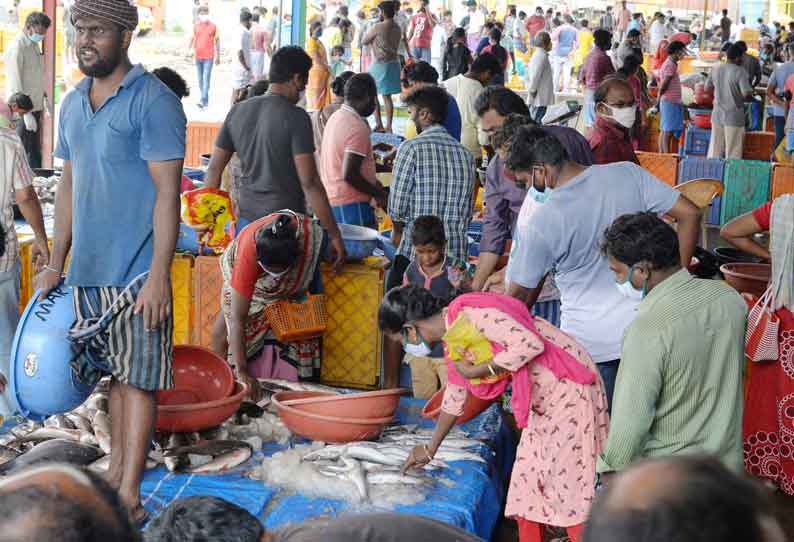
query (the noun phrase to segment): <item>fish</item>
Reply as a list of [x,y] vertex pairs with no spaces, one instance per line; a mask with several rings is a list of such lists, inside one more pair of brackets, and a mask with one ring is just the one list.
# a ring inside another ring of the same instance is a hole
[[205,430],[200,432],[200,436],[205,440],[225,440],[229,439],[229,433],[228,429],[223,426],[218,426],[213,428]]
[[188,472],[197,474],[206,473],[214,473],[223,472],[234,468],[250,459],[253,453],[251,446],[246,443],[241,443],[242,445],[236,449],[213,458],[212,461],[198,467],[188,469]]
[[307,454],[303,456],[302,460],[310,462],[320,460],[337,460],[346,450],[346,445],[330,445]]
[[29,441],[41,441],[55,439],[64,439],[68,440],[79,441],[81,433],[77,430],[71,429],[64,429],[52,427],[39,427],[18,440],[22,442]]
[[100,448],[104,453],[109,454],[111,453],[112,447],[111,437],[109,433],[105,433],[103,430],[96,426],[95,430],[94,435],[98,443]]
[[91,445],[99,447],[99,442],[96,437],[93,433],[87,432],[81,430],[81,433],[79,441],[84,444]]
[[257,404],[252,402],[247,401],[243,401],[238,409],[237,414],[240,415],[244,414],[251,418],[259,418],[263,416],[265,409]]
[[43,424],[36,422],[32,421],[28,421],[11,428],[10,431],[14,436],[18,437],[23,437],[36,430],[43,427]]
[[65,415],[61,414],[57,414],[46,419],[43,423],[44,427],[51,427],[65,429],[77,429],[73,422],[66,417]]
[[436,453],[434,459],[446,462],[463,461],[472,461],[484,463],[488,462],[483,457],[476,453],[463,451],[446,451],[439,449]]
[[[190,466],[188,459],[186,455],[174,455],[170,456],[164,457],[164,463],[167,469],[171,472],[180,472]],[[187,446],[191,444],[186,433],[171,433],[167,438],[164,449],[173,449]]]
[[109,398],[107,394],[103,393],[94,393],[85,401],[84,405],[89,409],[93,409],[105,412],[107,413],[109,409]]
[[[344,453],[344,455],[355,459],[377,463],[389,465],[399,466],[403,464],[404,460],[385,453],[375,448],[360,445],[358,443],[348,445]],[[405,457],[407,458],[407,453]]]
[[72,422],[76,429],[80,429],[79,430],[93,433],[93,428],[89,420],[78,414],[74,413],[68,413],[64,416]]
[[[86,468],[95,472],[100,473],[107,472],[110,467],[110,463],[111,455],[106,455],[91,464]],[[145,465],[145,469],[149,470],[158,466],[157,462],[147,457]]]
[[16,449],[1,445],[0,446],[0,464],[3,464],[15,459],[23,454]]
[[207,456],[218,456],[233,451],[247,444],[246,442],[234,440],[218,440],[216,441],[206,441],[196,444],[163,449],[163,455],[166,457],[177,455],[184,455],[189,454]]
[[295,382],[279,379],[258,379],[260,385],[266,394],[271,395],[280,391],[318,391],[327,392],[335,394],[339,394],[339,390],[332,387],[304,382]]
[[428,477],[409,474],[402,474],[398,471],[381,470],[381,471],[368,472],[366,476],[366,480],[369,485],[398,484],[401,485],[421,485],[430,483],[432,479]]
[[57,439],[48,440],[37,445],[29,451],[12,460],[0,465],[0,476],[12,473],[39,463],[49,462],[68,463],[81,466],[91,464],[103,455],[102,451],[95,447],[83,444],[70,439],[55,438]]
[[99,430],[103,432],[108,435],[112,435],[111,424],[111,420],[107,413],[100,410],[98,410],[94,415],[92,419],[92,424],[95,433]]

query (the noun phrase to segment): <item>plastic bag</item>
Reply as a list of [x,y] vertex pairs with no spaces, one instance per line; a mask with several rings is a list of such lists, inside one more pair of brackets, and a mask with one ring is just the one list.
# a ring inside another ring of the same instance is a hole
[[[494,350],[490,341],[465,315],[460,314],[448,329],[443,338],[447,351],[448,358],[453,361],[459,361],[465,359],[476,365],[492,361],[494,354]],[[482,378],[469,379],[474,384],[479,384],[483,382],[494,382],[507,377],[508,373]]]
[[210,247],[217,253],[221,253],[233,240],[232,228],[228,228],[236,219],[234,214],[230,197],[228,192],[212,188],[202,188],[181,193],[181,216],[184,223],[197,230],[200,244]]

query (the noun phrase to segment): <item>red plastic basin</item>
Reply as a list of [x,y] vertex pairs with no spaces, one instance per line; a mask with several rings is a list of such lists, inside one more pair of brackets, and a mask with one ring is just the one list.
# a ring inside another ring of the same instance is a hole
[[174,385],[173,389],[157,391],[156,396],[158,405],[178,405],[202,403],[229,397],[233,392],[235,383],[233,371],[226,361],[213,352],[203,347],[190,345],[178,345],[174,347],[173,365]]
[[284,392],[280,397],[283,404],[305,412],[323,415],[350,418],[354,417],[367,418],[380,418],[393,416],[399,404],[400,396],[410,392],[406,388],[347,394],[336,394],[325,392]]
[[234,414],[240,406],[247,393],[247,386],[241,382],[236,382],[233,395],[218,400],[196,404],[158,405],[157,410],[156,427],[157,431],[180,432],[193,432],[218,426]]
[[[464,405],[464,410],[462,415],[458,417],[456,424],[462,424],[474,418],[486,410],[495,400],[486,400],[476,397],[472,393],[468,393]],[[435,420],[440,416],[445,387],[443,387],[431,397],[425,405],[421,413],[423,417]]]
[[311,412],[307,412],[283,403],[284,398],[288,399],[293,392],[279,392],[272,397],[272,402],[276,405],[279,416],[288,428],[294,433],[309,439],[334,443],[343,443],[376,438],[381,432],[384,426],[393,421],[393,416],[374,418],[358,418],[316,414]]
[[729,263],[721,266],[720,270],[724,276],[726,281],[740,293],[749,293],[760,297],[766,290],[771,277],[771,264],[757,263]]

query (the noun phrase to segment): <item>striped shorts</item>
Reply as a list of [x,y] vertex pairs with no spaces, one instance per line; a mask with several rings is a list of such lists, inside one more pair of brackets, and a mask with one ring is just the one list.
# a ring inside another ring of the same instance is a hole
[[72,333],[94,327],[89,336],[74,339],[72,368],[76,376],[87,385],[94,385],[102,376],[111,375],[121,383],[143,390],[151,391],[173,387],[172,361],[173,353],[172,339],[173,329],[173,311],[155,332],[144,330],[143,313],[134,314],[135,301],[143,283],[141,279],[135,287],[74,287],[74,300],[76,321],[72,328]]

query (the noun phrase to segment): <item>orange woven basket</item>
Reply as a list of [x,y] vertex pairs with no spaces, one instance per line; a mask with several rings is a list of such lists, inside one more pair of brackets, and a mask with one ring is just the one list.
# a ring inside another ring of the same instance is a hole
[[324,295],[310,295],[306,302],[296,302],[288,300],[281,300],[265,306],[265,314],[278,341],[283,342],[294,342],[323,336],[327,329],[327,321]]

